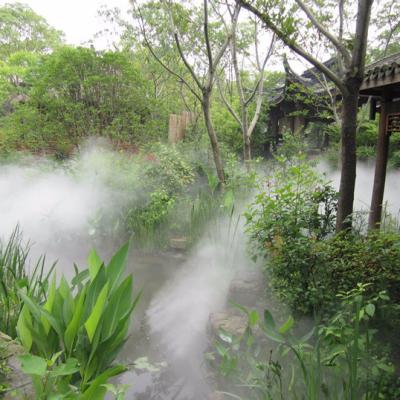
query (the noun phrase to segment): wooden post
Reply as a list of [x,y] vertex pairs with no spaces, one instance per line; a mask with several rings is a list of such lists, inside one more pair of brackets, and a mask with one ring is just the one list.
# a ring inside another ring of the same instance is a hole
[[168,139],[169,143],[174,144],[177,142],[179,120],[178,122],[178,115],[174,114],[170,114],[169,118],[169,122]]
[[384,95],[381,101],[381,111],[380,115],[378,139],[377,143],[375,172],[372,196],[369,220],[369,230],[377,228],[379,229],[381,221],[382,209],[386,176],[386,171],[388,158],[389,140],[389,135],[387,131],[387,114],[388,100]]

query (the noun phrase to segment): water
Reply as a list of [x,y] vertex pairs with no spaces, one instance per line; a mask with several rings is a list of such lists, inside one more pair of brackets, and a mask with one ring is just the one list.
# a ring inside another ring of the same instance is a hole
[[[368,212],[370,205],[373,185],[375,164],[372,162],[358,162],[357,167],[356,186],[355,191],[354,206],[355,210]],[[384,197],[384,203],[386,203],[386,211],[396,217],[399,215],[400,207],[400,170],[388,170],[387,172]],[[334,187],[338,190],[340,182],[340,171],[323,161],[318,164],[318,170],[326,174],[327,178],[331,181]]]

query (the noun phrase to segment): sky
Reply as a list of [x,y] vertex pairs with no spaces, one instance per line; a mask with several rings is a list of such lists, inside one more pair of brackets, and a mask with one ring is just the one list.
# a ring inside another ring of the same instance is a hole
[[[124,12],[130,9],[130,4],[129,0],[19,0],[19,2],[26,4],[32,8],[36,13],[44,17],[51,26],[64,32],[65,36],[65,40],[67,44],[76,45],[88,44],[87,42],[93,39],[95,34],[101,31],[104,27],[102,20],[98,15],[98,11],[103,6],[110,8],[118,7]],[[95,47],[100,50],[110,48],[111,44],[108,41],[106,35],[94,41]],[[291,65],[292,65],[296,71],[300,72],[307,68],[306,64],[297,58],[291,58]],[[280,57],[273,64],[269,63],[268,70],[283,70],[283,65]],[[17,2],[12,0],[0,0],[0,6],[9,3]]]
[[[126,11],[129,7],[129,0],[20,0],[19,2],[29,5],[36,13],[44,17],[50,25],[64,32],[66,41],[69,44],[78,45],[88,41],[98,32],[102,29],[102,24],[101,19],[97,17],[97,12],[103,4],[110,8],[117,7]],[[0,6],[9,3],[15,3],[11,0],[0,0]]]

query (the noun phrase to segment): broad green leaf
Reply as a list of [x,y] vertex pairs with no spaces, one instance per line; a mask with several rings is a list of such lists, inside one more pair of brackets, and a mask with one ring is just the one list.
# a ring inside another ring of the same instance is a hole
[[294,324],[294,320],[292,316],[289,316],[285,323],[280,326],[278,330],[280,332],[278,333],[284,334],[292,328]]
[[106,308],[104,315],[103,331],[103,335],[101,339],[103,341],[107,340],[110,336],[114,334],[119,321],[125,317],[129,312],[131,308],[132,302],[132,276],[128,276],[113,294],[110,299]]
[[47,364],[46,360],[40,357],[34,355],[28,354],[29,355],[24,355],[18,356],[18,360],[21,362],[21,369],[25,374],[30,375],[44,376],[46,374],[47,368]]
[[82,318],[84,306],[84,302],[86,297],[86,288],[84,288],[80,294],[78,299],[76,300],[75,311],[72,319],[66,329],[64,337],[64,341],[67,353],[70,354],[72,350],[73,344],[80,326],[80,322]]
[[27,351],[30,351],[33,341],[31,332],[30,328],[32,324],[32,319],[28,307],[24,305],[18,319],[17,326],[16,328],[18,333],[19,338],[22,344]]
[[249,325],[251,326],[255,326],[257,323],[259,319],[259,316],[256,310],[252,310],[249,314],[248,317],[249,321]]
[[85,326],[90,342],[92,342],[96,330],[104,309],[104,305],[105,305],[108,293],[108,281],[104,286],[99,295],[91,313],[89,317],[85,323]]
[[30,312],[33,318],[39,323],[41,323],[41,309],[30,297],[25,294],[23,290],[19,290],[18,292],[24,303],[26,305]]
[[88,263],[89,272],[91,280],[93,281],[101,267],[102,263],[102,261],[98,255],[95,249],[92,249],[88,257],[87,263]]
[[271,329],[275,329],[275,322],[273,318],[271,313],[267,310],[264,310],[264,323],[267,328]]
[[59,287],[59,292],[61,296],[63,299],[63,317],[64,325],[70,324],[69,323],[73,317],[74,309],[74,302],[70,287],[64,276],[61,279]]
[[62,355],[63,351],[60,351],[56,353],[50,358],[52,359],[48,360],[47,359],[47,363],[49,367],[53,366],[59,357]]
[[369,315],[367,316],[373,317],[373,316],[375,313],[375,305],[371,303],[370,303],[366,305],[365,310],[365,312]]
[[95,379],[91,382],[89,388],[85,390],[82,395],[81,400],[95,400],[93,399],[99,400],[103,399],[106,393],[106,389],[103,385],[108,382],[111,377],[118,375],[127,370],[123,365],[118,365],[108,369],[101,374]]
[[129,242],[127,242],[115,253],[111,260],[106,269],[106,273],[108,281],[110,285],[110,293],[112,293],[118,284],[125,267],[126,262],[129,250]]
[[[56,275],[54,274],[52,281],[50,285],[49,292],[46,303],[44,304],[43,308],[49,312],[50,313],[52,312],[56,291]],[[42,323],[47,336],[47,333],[48,335],[50,329],[50,325],[45,318],[42,317]]]
[[78,363],[78,359],[70,358],[66,360],[66,362],[55,367],[49,374],[52,377],[64,376],[68,376],[73,374],[79,371]]

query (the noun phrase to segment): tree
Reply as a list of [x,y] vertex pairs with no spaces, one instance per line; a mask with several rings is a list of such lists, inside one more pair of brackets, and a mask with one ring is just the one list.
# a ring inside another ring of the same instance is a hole
[[380,7],[375,13],[373,20],[378,32],[377,39],[377,46],[372,52],[375,59],[382,58],[386,56],[400,51],[400,4],[398,0],[385,0],[380,2]]
[[63,33],[48,25],[45,19],[37,14],[29,7],[20,3],[14,3],[12,4],[7,4],[0,8],[0,60],[5,60],[12,54],[16,52],[21,51],[40,53],[45,53],[56,47],[62,43],[62,39]]
[[[162,1],[159,5],[164,7],[168,14],[172,38],[181,61],[190,75],[190,80],[185,77],[174,68],[164,62],[155,52],[149,40],[143,18],[141,18],[142,33],[146,44],[153,56],[168,72],[179,80],[201,104],[205,123],[212,149],[215,166],[219,182],[222,186],[225,181],[221,153],[218,138],[211,117],[211,97],[219,64],[229,44],[236,27],[240,9],[238,5],[234,8],[231,25],[226,30],[211,31],[210,26],[209,0],[203,0],[202,12],[191,16],[196,23],[188,29],[188,21],[192,21],[188,15],[189,11],[184,9],[179,5],[170,1]],[[182,40],[180,30],[186,33],[185,38],[194,39],[184,43]],[[202,24],[202,36],[197,35]],[[189,32],[195,35],[195,39],[191,38]]]
[[[293,51],[314,66],[336,85],[342,96],[341,155],[342,164],[337,217],[337,231],[351,227],[351,216],[353,209],[356,174],[356,143],[357,115],[359,91],[364,77],[364,72],[368,33],[371,11],[373,0],[358,0],[356,21],[354,29],[349,38],[344,37],[345,17],[344,0],[336,2],[339,14],[336,33],[333,29],[329,30],[326,25],[326,11],[323,6],[319,15],[302,0],[284,3],[276,0],[237,0],[238,3],[260,18],[263,23],[270,29]],[[327,67],[313,51],[305,47],[301,35],[301,26],[305,27],[310,32],[307,36],[309,42],[312,29],[316,32],[317,36],[323,39],[338,58],[339,64],[338,70]],[[304,25],[296,12],[301,12],[306,16],[306,22]],[[335,21],[330,21],[333,26]]]
[[96,53],[93,49],[66,47],[61,47],[50,54],[42,55],[39,62],[33,65],[25,75],[27,87],[27,101],[17,107],[14,112],[6,116],[2,123],[8,128],[9,136],[17,141],[16,145],[22,144],[25,148],[40,148],[54,150],[56,146],[69,146],[78,142],[83,138],[92,135],[106,136],[122,142],[138,142],[146,131],[146,135],[153,132],[145,128],[150,119],[151,102],[146,95],[149,83],[145,81],[128,54],[121,52]]
[[[242,133],[243,141],[243,156],[245,161],[251,160],[251,138],[260,116],[261,108],[264,98],[264,73],[267,62],[272,54],[274,49],[275,39],[275,34],[273,34],[266,53],[262,60],[259,50],[259,22],[254,18],[252,31],[250,35],[254,41],[254,51],[255,61],[254,63],[256,72],[253,87],[249,88],[244,86],[243,77],[243,72],[239,66],[239,55],[242,49],[239,49],[238,33],[236,29],[232,32],[232,37],[230,43],[230,55],[235,77],[235,83],[239,98],[239,116],[233,106],[228,100],[221,85],[221,79],[218,80],[218,84],[223,101],[231,114],[239,125]],[[255,102],[255,107],[252,116],[249,109],[253,102]],[[232,19],[234,18],[234,13],[228,5],[227,6]]]

